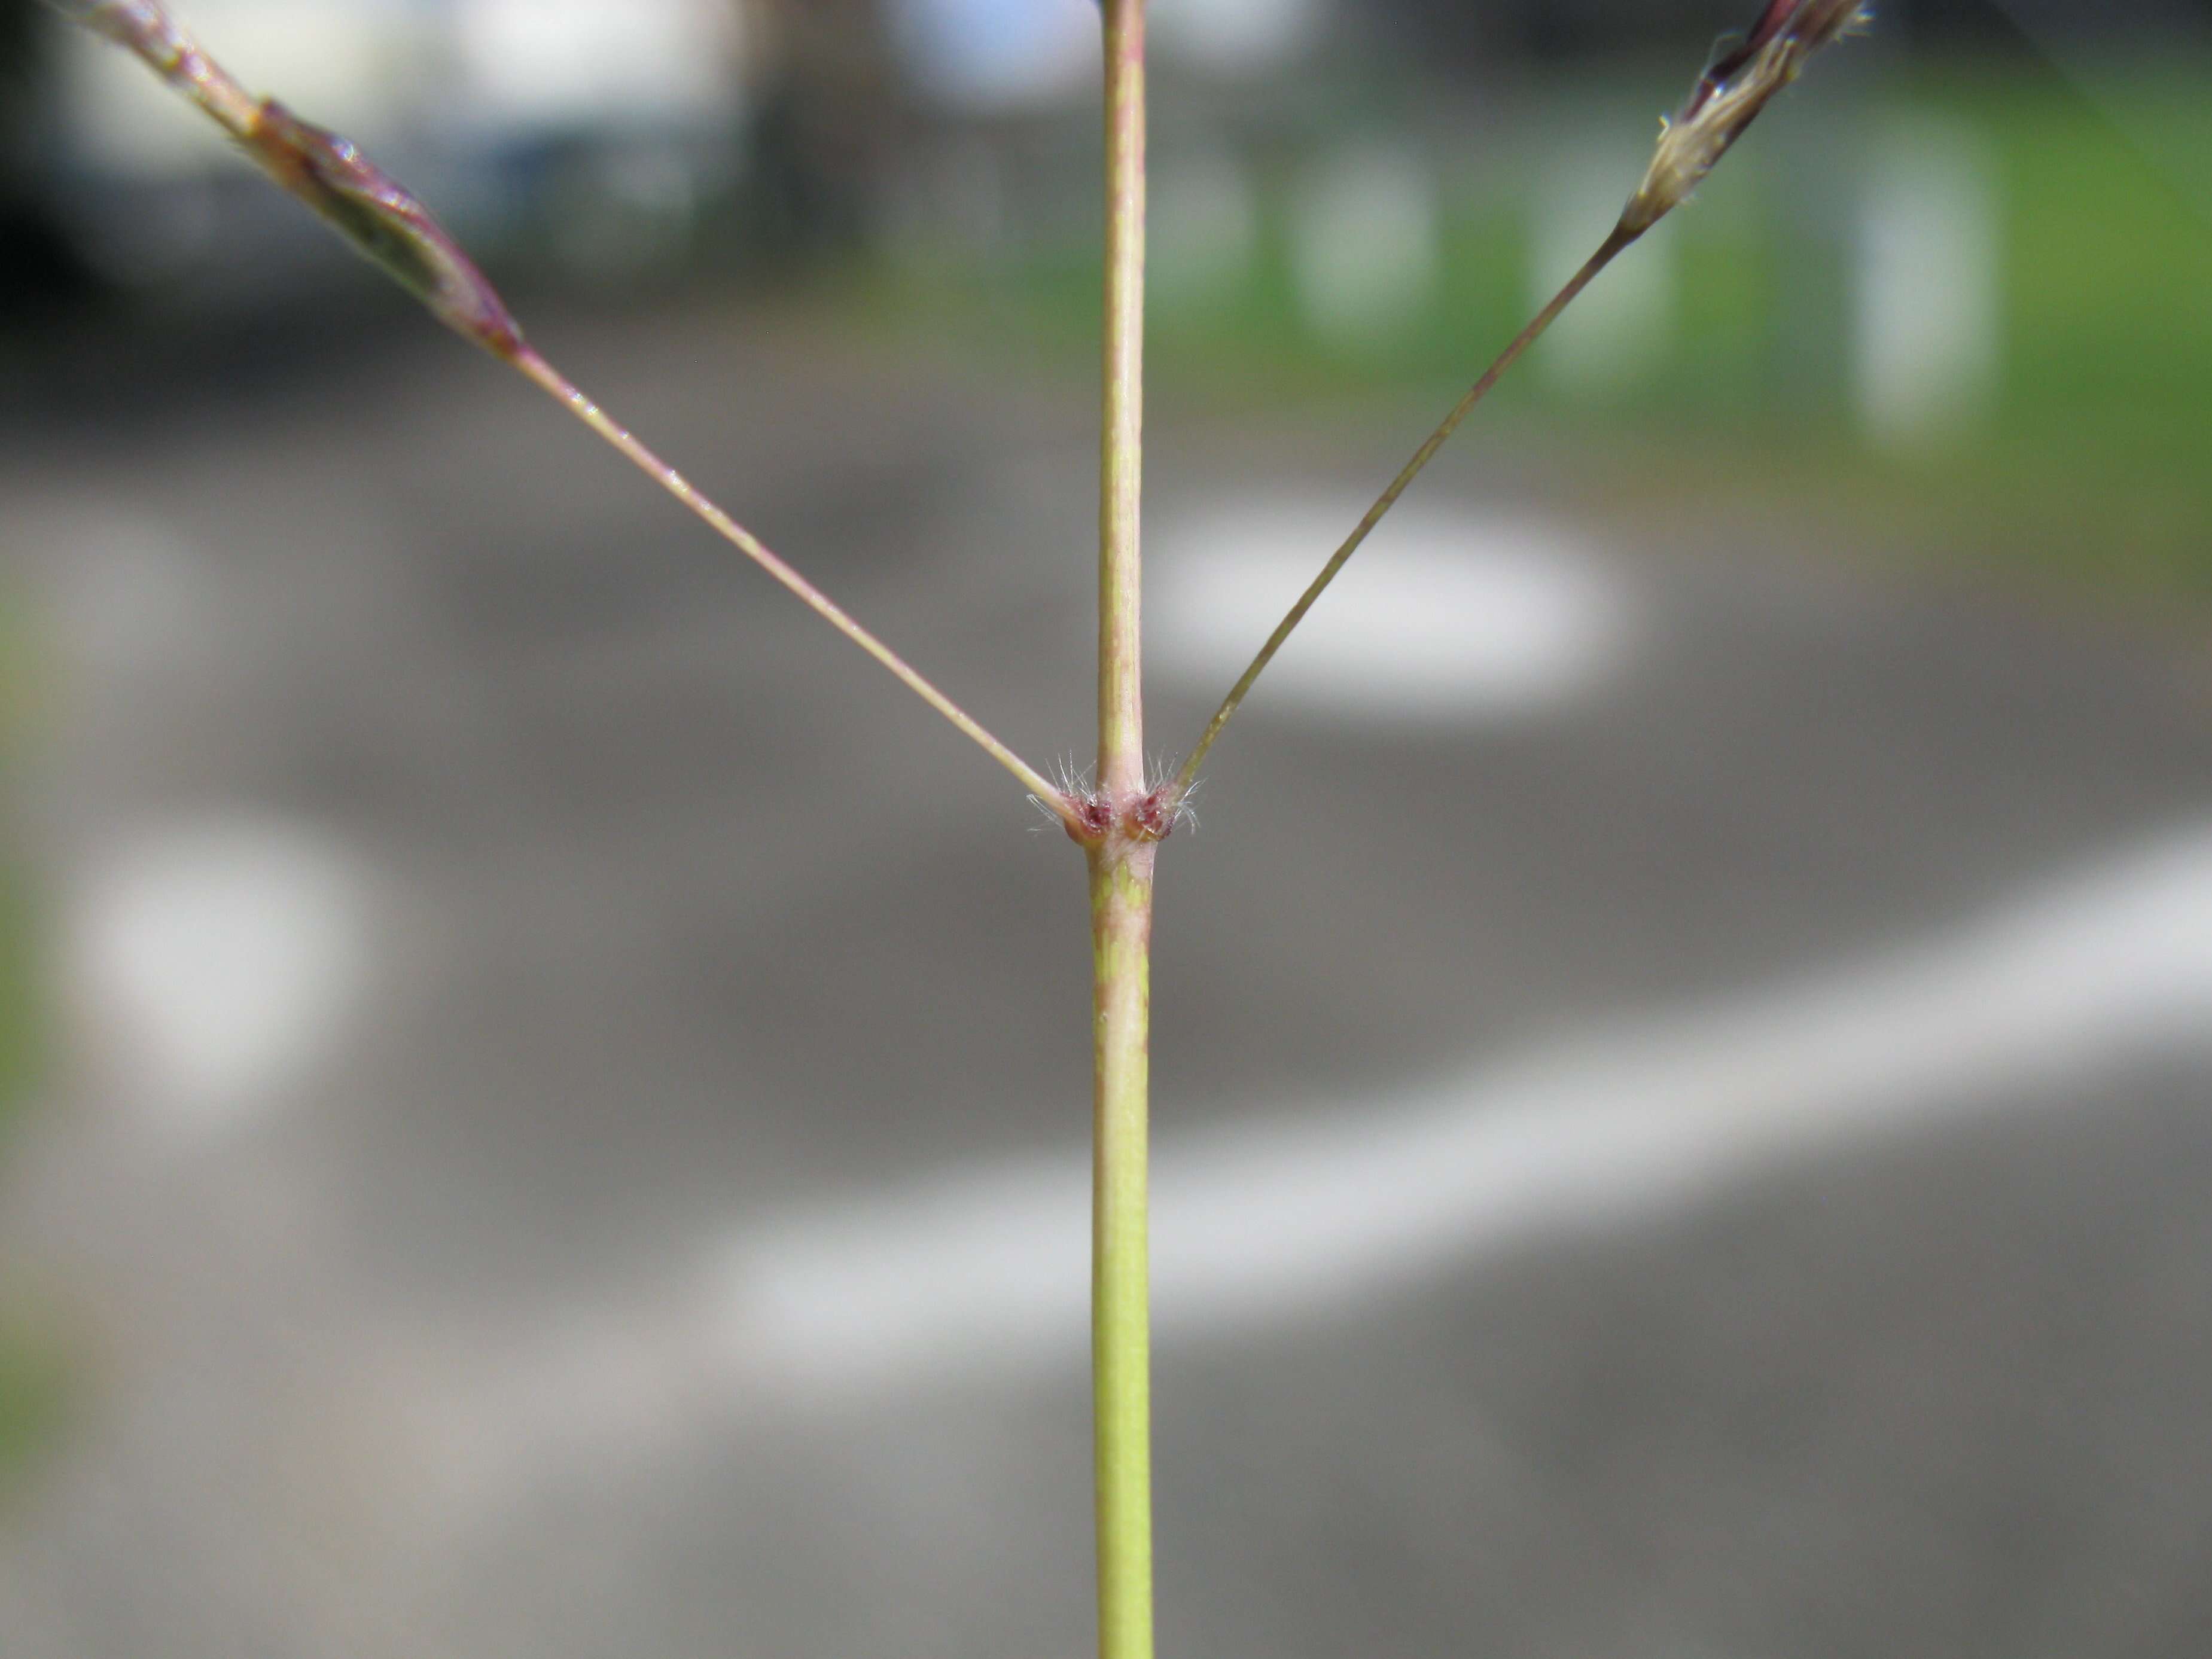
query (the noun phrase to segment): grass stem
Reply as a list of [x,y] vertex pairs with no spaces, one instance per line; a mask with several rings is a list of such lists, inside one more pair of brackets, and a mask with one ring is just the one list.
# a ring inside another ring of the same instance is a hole
[[1137,795],[1144,787],[1139,605],[1141,584],[1140,538],[1146,243],[1146,89],[1144,0],[1109,0],[1105,9],[1107,158],[1106,295],[1103,344],[1099,653],[1100,788],[1110,800]]
[[1104,0],[1106,238],[1102,433],[1099,673],[1099,788],[1111,812],[1111,829],[1089,848],[1094,954],[1093,1370],[1100,1659],[1151,1659],[1153,1650],[1150,1404],[1148,1152],[1149,956],[1156,845],[1133,817],[1145,789],[1140,637],[1142,422],[1146,239],[1146,21],[1144,0]]
[[1490,366],[1389,483],[1279,624],[1224,699],[1180,769],[1170,795],[1177,800],[1188,794],[1208,752],[1269,663],[1329,585],[1415,479],[1510,367],[1595,278],[1641,232],[1618,226],[1606,240]]
[[1099,1659],[1152,1659],[1153,1632],[1150,1412],[1148,1124],[1149,954],[1156,846],[1115,842],[1091,849],[1094,963],[1094,1159],[1092,1319]]

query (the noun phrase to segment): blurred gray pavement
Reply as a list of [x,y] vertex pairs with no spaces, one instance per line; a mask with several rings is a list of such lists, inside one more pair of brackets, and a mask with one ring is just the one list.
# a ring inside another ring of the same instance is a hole
[[[1090,1650],[1088,1425],[1079,1331],[1087,954],[1080,859],[988,761],[516,381],[425,329],[234,393],[154,392],[15,428],[0,467],[0,554],[46,628],[51,727],[21,799],[61,939],[71,1064],[5,1176],[6,1273],[73,1310],[88,1360],[77,1421],[0,1527],[0,1650],[8,1659],[357,1655],[1077,1656]],[[1492,557],[1541,630],[1548,605],[1603,610],[1535,692],[1434,692],[1384,636],[1315,643],[1314,702],[1261,690],[1212,763],[1200,829],[1164,849],[1155,988],[1163,1328],[1158,1397],[1163,1652],[1239,1656],[2196,1656],[2212,1649],[2212,702],[2202,663],[2166,637],[1823,547],[1818,533],[1613,520],[1577,508],[1574,465],[1477,427],[1364,555],[1386,612],[1391,561]],[[1022,752],[1042,761],[1090,744],[1091,418],[1082,398],[837,338],[812,320],[696,310],[541,326],[548,354]],[[1313,568],[1431,414],[1357,428],[1158,433],[1148,507],[1164,606],[1226,523],[1314,519],[1282,569]],[[1155,744],[1187,742],[1242,658],[1188,665],[1193,624],[1160,617]],[[1573,571],[1557,593],[1515,550],[1551,536]]]

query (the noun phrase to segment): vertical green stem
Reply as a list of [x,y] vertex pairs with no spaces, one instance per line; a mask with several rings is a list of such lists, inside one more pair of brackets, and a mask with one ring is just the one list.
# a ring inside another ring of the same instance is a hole
[[1153,1645],[1150,1421],[1147,1147],[1149,960],[1154,847],[1116,842],[1092,851],[1091,880],[1095,978],[1094,1065],[1093,1366],[1100,1659],[1151,1659]]
[[1149,963],[1155,844],[1135,830],[1132,812],[1144,789],[1139,547],[1145,258],[1146,115],[1144,0],[1105,0],[1107,205],[1100,567],[1099,787],[1111,811],[1111,829],[1090,851],[1094,954],[1094,1079],[1093,1361],[1100,1659],[1150,1659],[1153,1652],[1147,1162]]
[[1099,788],[1116,803],[1143,791],[1143,730],[1139,612],[1146,225],[1146,106],[1144,0],[1106,0],[1105,20],[1107,201],[1100,574]]

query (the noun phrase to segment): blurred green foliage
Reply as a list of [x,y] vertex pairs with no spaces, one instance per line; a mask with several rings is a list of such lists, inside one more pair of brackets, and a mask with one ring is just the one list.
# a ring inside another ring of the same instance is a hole
[[[2212,595],[2212,67],[2189,62],[2112,65],[2105,100],[2030,59],[1894,64],[1849,95],[1808,82],[1723,166],[1698,202],[1660,227],[1675,267],[1662,345],[1641,368],[1596,395],[1547,376],[1540,353],[1499,388],[1516,439],[1571,446],[1595,497],[1631,507],[1782,511],[1871,548],[1975,558],[2120,589]],[[1440,411],[1540,302],[1530,255],[1544,169],[1520,164],[1575,138],[1555,112],[1634,106],[1656,82],[1638,79],[1641,93],[1583,83],[1521,100],[1520,135],[1473,171],[1441,160],[1437,301],[1389,337],[1352,351],[1320,337],[1302,313],[1289,247],[1295,151],[1256,163],[1255,249],[1232,285],[1195,300],[1156,289],[1152,325],[1156,407],[1222,411],[1393,397]],[[1930,124],[1967,137],[1989,163],[1999,236],[2002,368],[1985,407],[1941,441],[1901,450],[1867,441],[1852,406],[1849,371],[1850,231],[1864,136]],[[940,247],[890,270],[873,296],[895,316],[949,331],[963,348],[1087,369],[1096,331],[1096,247],[1008,240],[986,259]],[[1642,161],[1623,149],[1623,196]]]
[[5,1499],[42,1450],[51,1446],[67,1418],[74,1375],[63,1345],[20,1315],[0,1334],[0,1500]]

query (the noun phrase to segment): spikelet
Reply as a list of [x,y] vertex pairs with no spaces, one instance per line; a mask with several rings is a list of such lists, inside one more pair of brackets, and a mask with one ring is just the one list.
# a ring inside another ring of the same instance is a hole
[[1742,44],[1722,56],[1702,75],[1683,109],[1663,126],[1647,174],[1621,216],[1620,234],[1638,236],[1688,197],[1779,90],[1796,78],[1813,54],[1869,18],[1864,0],[1771,0]]
[[366,158],[352,143],[295,116],[276,100],[255,98],[207,54],[157,0],[49,0],[64,15],[129,50],[218,123],[277,184],[308,205],[357,250],[415,295],[440,321],[497,356],[514,362],[524,350],[520,330],[489,282],[419,200]]

